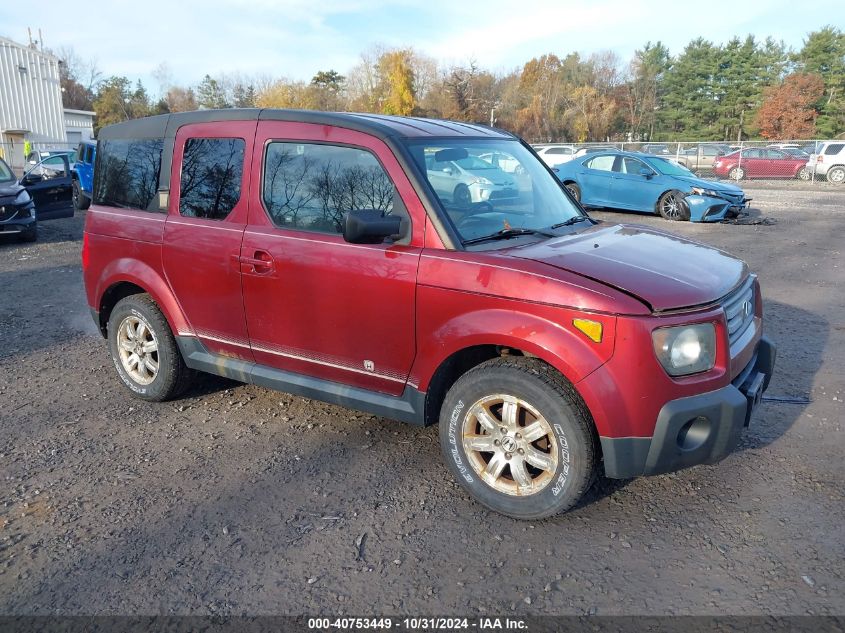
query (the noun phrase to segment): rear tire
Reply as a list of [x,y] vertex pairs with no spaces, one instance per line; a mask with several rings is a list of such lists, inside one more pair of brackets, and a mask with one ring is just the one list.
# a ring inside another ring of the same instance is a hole
[[184,392],[192,381],[194,374],[185,364],[169,326],[162,312],[148,294],[139,294],[126,297],[117,303],[109,317],[107,333],[110,350],[115,367],[123,383],[139,398],[151,401],[162,401],[174,398]]
[[803,181],[810,181],[812,178],[812,172],[805,166],[798,170],[797,175],[796,173],[796,178]]
[[485,362],[462,375],[447,393],[440,412],[440,444],[448,467],[461,485],[481,504],[497,512],[519,519],[539,519],[563,512],[576,505],[595,480],[598,464],[598,440],[590,414],[575,390],[557,371],[539,360],[519,357],[502,357]]
[[732,180],[738,181],[745,178],[745,170],[740,167],[734,167],[729,171],[728,176]]
[[685,200],[683,193],[677,190],[671,190],[666,192],[658,199],[657,206],[657,211],[664,219],[672,221],[688,221],[690,218],[689,206]]
[[75,211],[85,210],[89,208],[91,201],[82,191],[78,180],[73,180],[73,188],[72,197],[73,207]]
[[840,166],[836,166],[829,169],[827,173],[826,177],[829,183],[840,185],[845,181],[845,167]]
[[570,192],[577,202],[581,203],[581,192],[580,188],[578,184],[574,182],[569,182],[565,184],[566,189]]

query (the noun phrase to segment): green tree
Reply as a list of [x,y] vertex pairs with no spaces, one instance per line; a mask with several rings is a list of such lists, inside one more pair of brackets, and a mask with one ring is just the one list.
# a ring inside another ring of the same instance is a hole
[[817,74],[822,77],[824,84],[824,92],[818,103],[820,114],[816,122],[817,133],[822,137],[832,137],[842,133],[845,128],[845,35],[839,28],[827,26],[809,34],[802,48],[795,56],[796,67],[800,72]]
[[317,109],[328,111],[335,111],[343,109],[343,94],[346,82],[346,78],[342,75],[334,70],[320,71],[313,76],[310,83],[310,90],[312,93],[312,99]]
[[624,117],[631,140],[639,140],[645,136],[649,138],[653,137],[656,115],[662,100],[662,86],[664,75],[671,64],[671,57],[667,47],[659,41],[654,44],[648,41],[642,49],[635,51],[634,58],[629,67],[630,80],[621,92],[625,111]]
[[225,91],[218,80],[206,74],[196,90],[196,100],[199,107],[205,109],[220,109],[232,107],[227,99]]
[[256,106],[256,92],[254,86],[251,84],[245,86],[241,83],[236,83],[232,90],[232,94],[233,106],[237,108],[251,108]]
[[718,117],[718,104],[715,77],[718,63],[719,51],[712,43],[701,38],[697,38],[688,44],[666,72],[663,83],[664,94],[658,115],[659,126],[663,134],[670,140],[683,137],[692,138],[717,139],[721,136],[717,121]]

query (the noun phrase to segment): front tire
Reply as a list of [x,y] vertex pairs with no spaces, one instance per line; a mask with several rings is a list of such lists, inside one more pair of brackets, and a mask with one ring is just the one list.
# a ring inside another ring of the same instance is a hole
[[597,468],[598,443],[591,416],[573,387],[552,368],[539,360],[519,357],[502,358],[487,361],[461,376],[447,393],[440,412],[440,442],[445,461],[461,485],[480,503],[497,512],[519,519],[537,519],[551,516],[569,510],[579,501],[595,479]]
[[581,192],[580,188],[578,184],[574,182],[569,182],[565,184],[566,188],[571,194],[576,201],[580,203],[581,201]]
[[671,190],[666,192],[658,199],[657,208],[658,213],[666,220],[675,221],[688,221],[690,217],[689,207],[682,193],[677,190]]
[[466,184],[458,184],[453,193],[453,201],[458,208],[467,208],[471,206],[472,202],[471,194]]
[[840,185],[845,181],[845,167],[838,166],[828,169],[826,177],[829,183]]
[[805,166],[799,169],[796,175],[796,178],[803,181],[808,181],[812,179],[812,172]]
[[110,350],[115,367],[123,383],[139,398],[151,401],[162,401],[174,398],[181,394],[190,384],[193,374],[185,364],[169,326],[162,312],[149,295],[139,294],[126,297],[117,303],[109,318],[107,331]]

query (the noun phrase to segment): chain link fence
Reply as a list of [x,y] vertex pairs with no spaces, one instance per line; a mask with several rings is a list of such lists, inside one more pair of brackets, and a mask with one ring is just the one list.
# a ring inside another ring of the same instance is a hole
[[839,186],[845,190],[845,140],[793,140],[741,141],[736,143],[703,141],[671,142],[617,142],[572,144],[562,143],[534,145],[545,161],[553,166],[583,155],[609,149],[646,153],[673,160],[702,178],[742,181],[758,181],[762,184],[796,180],[816,186]]
[[[12,170],[15,175],[20,177],[41,160],[57,153],[65,152],[75,154],[78,143],[39,142],[20,141],[0,143],[0,156]],[[75,159],[75,155],[71,159],[72,163]]]

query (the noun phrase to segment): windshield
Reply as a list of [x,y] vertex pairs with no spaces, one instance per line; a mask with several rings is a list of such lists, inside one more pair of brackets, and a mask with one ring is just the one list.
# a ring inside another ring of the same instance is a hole
[[651,166],[664,175],[688,177],[693,175],[691,171],[671,159],[655,158],[647,159]]
[[[454,139],[407,141],[407,146],[417,164],[425,175],[442,207],[464,243],[504,231],[509,236],[544,237],[540,232],[553,228],[558,229],[569,219],[583,214],[564,192],[560,183],[533,154],[516,140]],[[506,240],[495,243],[501,246],[512,245]]]
[[0,182],[11,181],[16,180],[13,173],[7,164],[0,158]]

